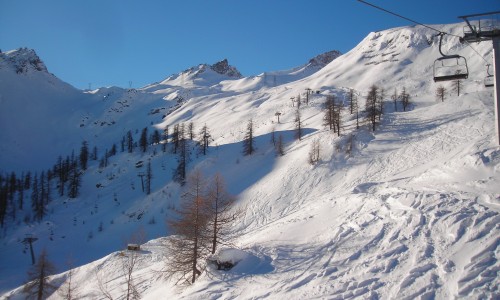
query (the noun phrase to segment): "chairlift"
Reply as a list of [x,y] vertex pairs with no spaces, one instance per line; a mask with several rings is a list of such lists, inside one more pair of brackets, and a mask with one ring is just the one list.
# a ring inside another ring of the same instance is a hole
[[440,33],[439,51],[441,54],[443,56],[435,60],[434,65],[434,81],[437,82],[453,80],[462,79],[468,79],[468,68],[466,59],[462,56],[458,55],[446,55],[442,52],[441,48],[442,44],[442,39],[445,33]]
[[484,79],[484,86],[487,87],[493,87],[494,85],[494,75],[492,75],[489,71],[490,64],[488,64],[487,67],[487,75]]

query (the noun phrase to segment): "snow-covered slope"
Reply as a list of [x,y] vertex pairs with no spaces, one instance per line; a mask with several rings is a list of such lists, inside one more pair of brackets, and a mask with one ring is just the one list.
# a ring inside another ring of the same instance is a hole
[[[5,296],[22,297],[20,290],[6,291],[22,282],[30,262],[29,254],[23,254],[20,242],[25,233],[34,233],[40,238],[35,245],[36,250],[46,248],[61,270],[65,270],[64,261],[71,255],[76,259],[73,280],[81,298],[99,298],[102,293],[98,287],[96,273],[105,280],[106,289],[116,298],[122,297],[125,289],[122,261],[132,254],[121,251],[125,242],[141,228],[151,240],[142,247],[134,277],[143,299],[185,298],[252,299],[258,298],[323,299],[379,298],[390,299],[495,298],[499,296],[498,258],[500,209],[500,150],[496,144],[493,119],[493,92],[480,84],[485,72],[483,62],[472,49],[451,38],[446,40],[445,51],[458,52],[468,59],[470,74],[460,97],[451,92],[451,85],[443,83],[448,90],[446,102],[436,102],[434,93],[438,85],[432,82],[432,61],[438,57],[437,42],[427,28],[418,26],[398,28],[371,34],[356,47],[309,76],[279,84],[246,85],[245,78],[175,88],[178,77],[139,90],[135,106],[129,108],[129,116],[141,116],[160,100],[178,104],[163,119],[150,116],[135,122],[153,122],[156,128],[191,121],[199,128],[205,123],[210,129],[214,140],[207,156],[193,156],[188,169],[198,168],[208,176],[218,171],[225,177],[229,191],[238,196],[237,206],[245,209],[245,216],[233,226],[239,237],[233,241],[238,250],[228,250],[223,254],[240,262],[230,271],[207,270],[194,285],[183,289],[164,279],[158,271],[165,267],[163,244],[169,240],[164,224],[179,204],[180,187],[171,181],[171,171],[176,165],[176,155],[162,152],[159,144],[146,153],[118,154],[104,170],[93,163],[85,175],[81,196],[75,200],[57,199],[50,204],[51,212],[41,224],[15,224],[3,232],[0,253],[2,261],[0,288]],[[363,97],[372,83],[386,89],[385,115],[374,133],[365,126],[356,131],[354,116],[344,110],[342,136],[337,137],[324,128],[322,107],[326,95],[334,94],[343,100],[348,88],[355,88],[360,94],[360,107],[364,107]],[[293,140],[295,110],[290,99],[308,88],[319,92],[310,95],[309,104],[300,108],[306,130],[302,140]],[[136,162],[149,160],[153,166],[153,193],[146,197],[140,190]],[[248,119],[254,119],[257,153],[243,157],[241,143]],[[410,112],[395,111],[389,95],[405,86],[413,102]],[[286,143],[285,156],[277,157],[270,141],[272,132],[283,137]],[[312,167],[308,162],[309,147],[315,139],[320,140],[320,162]],[[489,60],[491,44],[472,45]],[[461,25],[441,25],[442,30],[459,33]],[[120,99],[126,91],[99,90],[88,95],[111,92]],[[67,273],[53,276],[54,283],[63,284]],[[354,150],[348,155],[346,149],[350,137],[354,138]],[[276,111],[281,113],[280,124],[275,117]]]

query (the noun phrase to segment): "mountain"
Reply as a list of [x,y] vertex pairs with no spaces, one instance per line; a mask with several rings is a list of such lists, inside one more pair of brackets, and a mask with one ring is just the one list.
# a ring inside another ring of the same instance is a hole
[[0,148],[0,164],[3,170],[10,171],[16,170],[18,166],[22,169],[31,167],[38,168],[42,166],[46,156],[57,157],[54,147],[69,150],[65,145],[65,137],[73,134],[72,125],[76,125],[79,113],[75,111],[75,107],[84,107],[82,101],[82,93],[68,84],[63,82],[48,72],[46,67],[33,50],[23,48],[16,50],[0,53],[0,126],[2,130],[0,134],[1,143]]
[[[34,50],[23,48],[0,54],[0,126],[5,129],[0,132],[0,163],[1,169],[8,172],[46,169],[50,167],[60,155],[65,156],[79,150],[83,141],[92,141],[92,146],[107,147],[109,141],[119,142],[126,130],[138,130],[158,121],[171,109],[177,105],[180,98],[174,96],[175,93],[188,97],[182,93],[189,86],[199,86],[201,93],[205,93],[211,85],[224,80],[242,77],[240,73],[225,60],[212,65],[199,65],[183,72],[175,77],[180,78],[184,76],[188,78],[183,86],[164,91],[158,90],[158,86],[165,88],[165,82],[171,83],[172,76],[161,84],[139,89],[124,89],[116,87],[101,88],[91,91],[79,90],[62,81],[49,72]],[[137,114],[145,117],[136,119]],[[117,130],[109,129],[114,126]]]
[[[187,170],[199,170],[209,178],[219,172],[225,179],[228,191],[238,197],[235,206],[246,213],[232,225],[237,237],[217,255],[238,264],[229,271],[217,270],[209,265],[193,285],[182,289],[161,275],[168,260],[163,246],[172,238],[163,221],[176,216],[184,189],[171,178],[179,157],[160,145],[150,145],[147,152],[120,152],[110,157],[106,168],[92,160],[83,178],[80,197],[55,197],[48,206],[48,215],[40,222],[30,222],[30,208],[16,211],[26,222],[9,218],[1,236],[0,293],[12,299],[23,299],[20,286],[31,263],[28,250],[20,243],[28,233],[39,238],[34,244],[36,254],[44,247],[61,272],[50,278],[58,287],[68,279],[66,260],[73,256],[73,282],[80,298],[102,298],[98,283],[115,298],[123,297],[125,289],[123,263],[132,253],[123,249],[128,241],[142,231],[145,236],[133,275],[137,289],[143,299],[195,299],[316,298],[339,299],[367,298],[402,299],[495,298],[499,293],[498,261],[500,206],[498,195],[500,158],[494,125],[493,91],[481,83],[486,74],[483,61],[476,52],[489,59],[492,52],[490,43],[480,43],[472,48],[451,37],[446,37],[443,49],[446,53],[458,53],[467,59],[470,74],[458,96],[452,83],[433,83],[432,64],[439,54],[435,33],[426,27],[412,26],[371,33],[354,48],[307,75],[299,75],[293,80],[294,72],[305,69],[311,62],[293,71],[266,72],[266,76],[235,78],[218,73],[207,65],[201,65],[135,91],[111,88],[80,92],[90,102],[89,119],[75,129],[106,137],[96,143],[101,151],[120,141],[126,130],[132,130],[134,141],[139,141],[141,128],[162,130],[166,126],[193,122],[196,134],[203,125],[208,125],[212,139],[207,156],[191,154]],[[385,91],[384,113],[373,132],[363,119],[357,130],[355,114],[343,109],[340,137],[324,126],[324,105],[326,97],[332,95],[346,104],[351,88],[358,97],[360,113],[364,117],[365,98],[373,84]],[[249,156],[242,156],[242,144],[249,119],[253,122],[257,152]],[[299,107],[305,131],[301,140],[293,139],[297,106],[290,99],[299,95],[310,102]],[[145,162],[150,162],[153,170],[152,192],[149,196],[142,192],[140,173],[145,171]],[[412,101],[407,112],[390,98],[396,89],[399,95],[404,88]],[[281,136],[285,144],[285,156],[277,156],[271,138]],[[461,35],[462,24],[432,25],[441,30]],[[311,166],[308,156],[316,140],[320,150],[319,161]],[[445,102],[436,101],[435,90],[441,84],[447,89]],[[15,72],[0,74],[13,82],[22,82]],[[16,95],[3,84],[0,93]],[[45,118],[64,118],[49,111]]]
[[213,86],[225,80],[232,80],[241,78],[242,76],[238,70],[233,66],[229,65],[228,60],[225,59],[212,65],[206,64],[201,64],[195,67],[190,68],[177,74],[171,75],[159,83],[156,83],[145,87],[144,90],[151,92],[169,93],[168,88],[196,89],[205,94],[209,88],[213,88]]

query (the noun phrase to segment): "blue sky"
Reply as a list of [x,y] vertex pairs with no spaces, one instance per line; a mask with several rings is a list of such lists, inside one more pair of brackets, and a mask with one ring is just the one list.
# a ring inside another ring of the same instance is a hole
[[[411,25],[411,23],[352,0],[185,0],[181,1],[81,0],[0,0],[0,49],[4,51],[23,47],[34,48],[50,71],[63,80],[81,89],[88,88],[90,82],[93,88],[112,85],[128,87],[130,80],[133,87],[141,87],[201,63],[212,64],[225,58],[245,76],[256,75],[265,71],[285,70],[302,64],[316,55],[331,50],[340,50],[343,54],[353,48],[370,32],[400,26]],[[369,2],[426,24],[440,24],[461,22],[456,16],[500,10],[500,0],[367,0]]]

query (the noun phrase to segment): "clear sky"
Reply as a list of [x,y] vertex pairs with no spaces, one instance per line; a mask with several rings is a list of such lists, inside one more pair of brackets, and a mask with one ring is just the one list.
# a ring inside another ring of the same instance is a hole
[[[354,48],[369,32],[413,24],[365,5],[355,0],[167,0],[160,1],[104,0],[0,0],[0,49],[4,51],[25,47],[35,49],[50,71],[63,80],[81,89],[88,88],[90,82],[93,88],[112,85],[128,87],[130,80],[135,88],[161,80],[170,75],[202,63],[212,64],[225,58],[245,76],[256,75],[265,71],[285,70],[302,64],[316,55],[331,50],[338,50],[344,53]],[[459,23],[457,16],[500,10],[500,0],[367,0],[369,2],[426,24]]]

